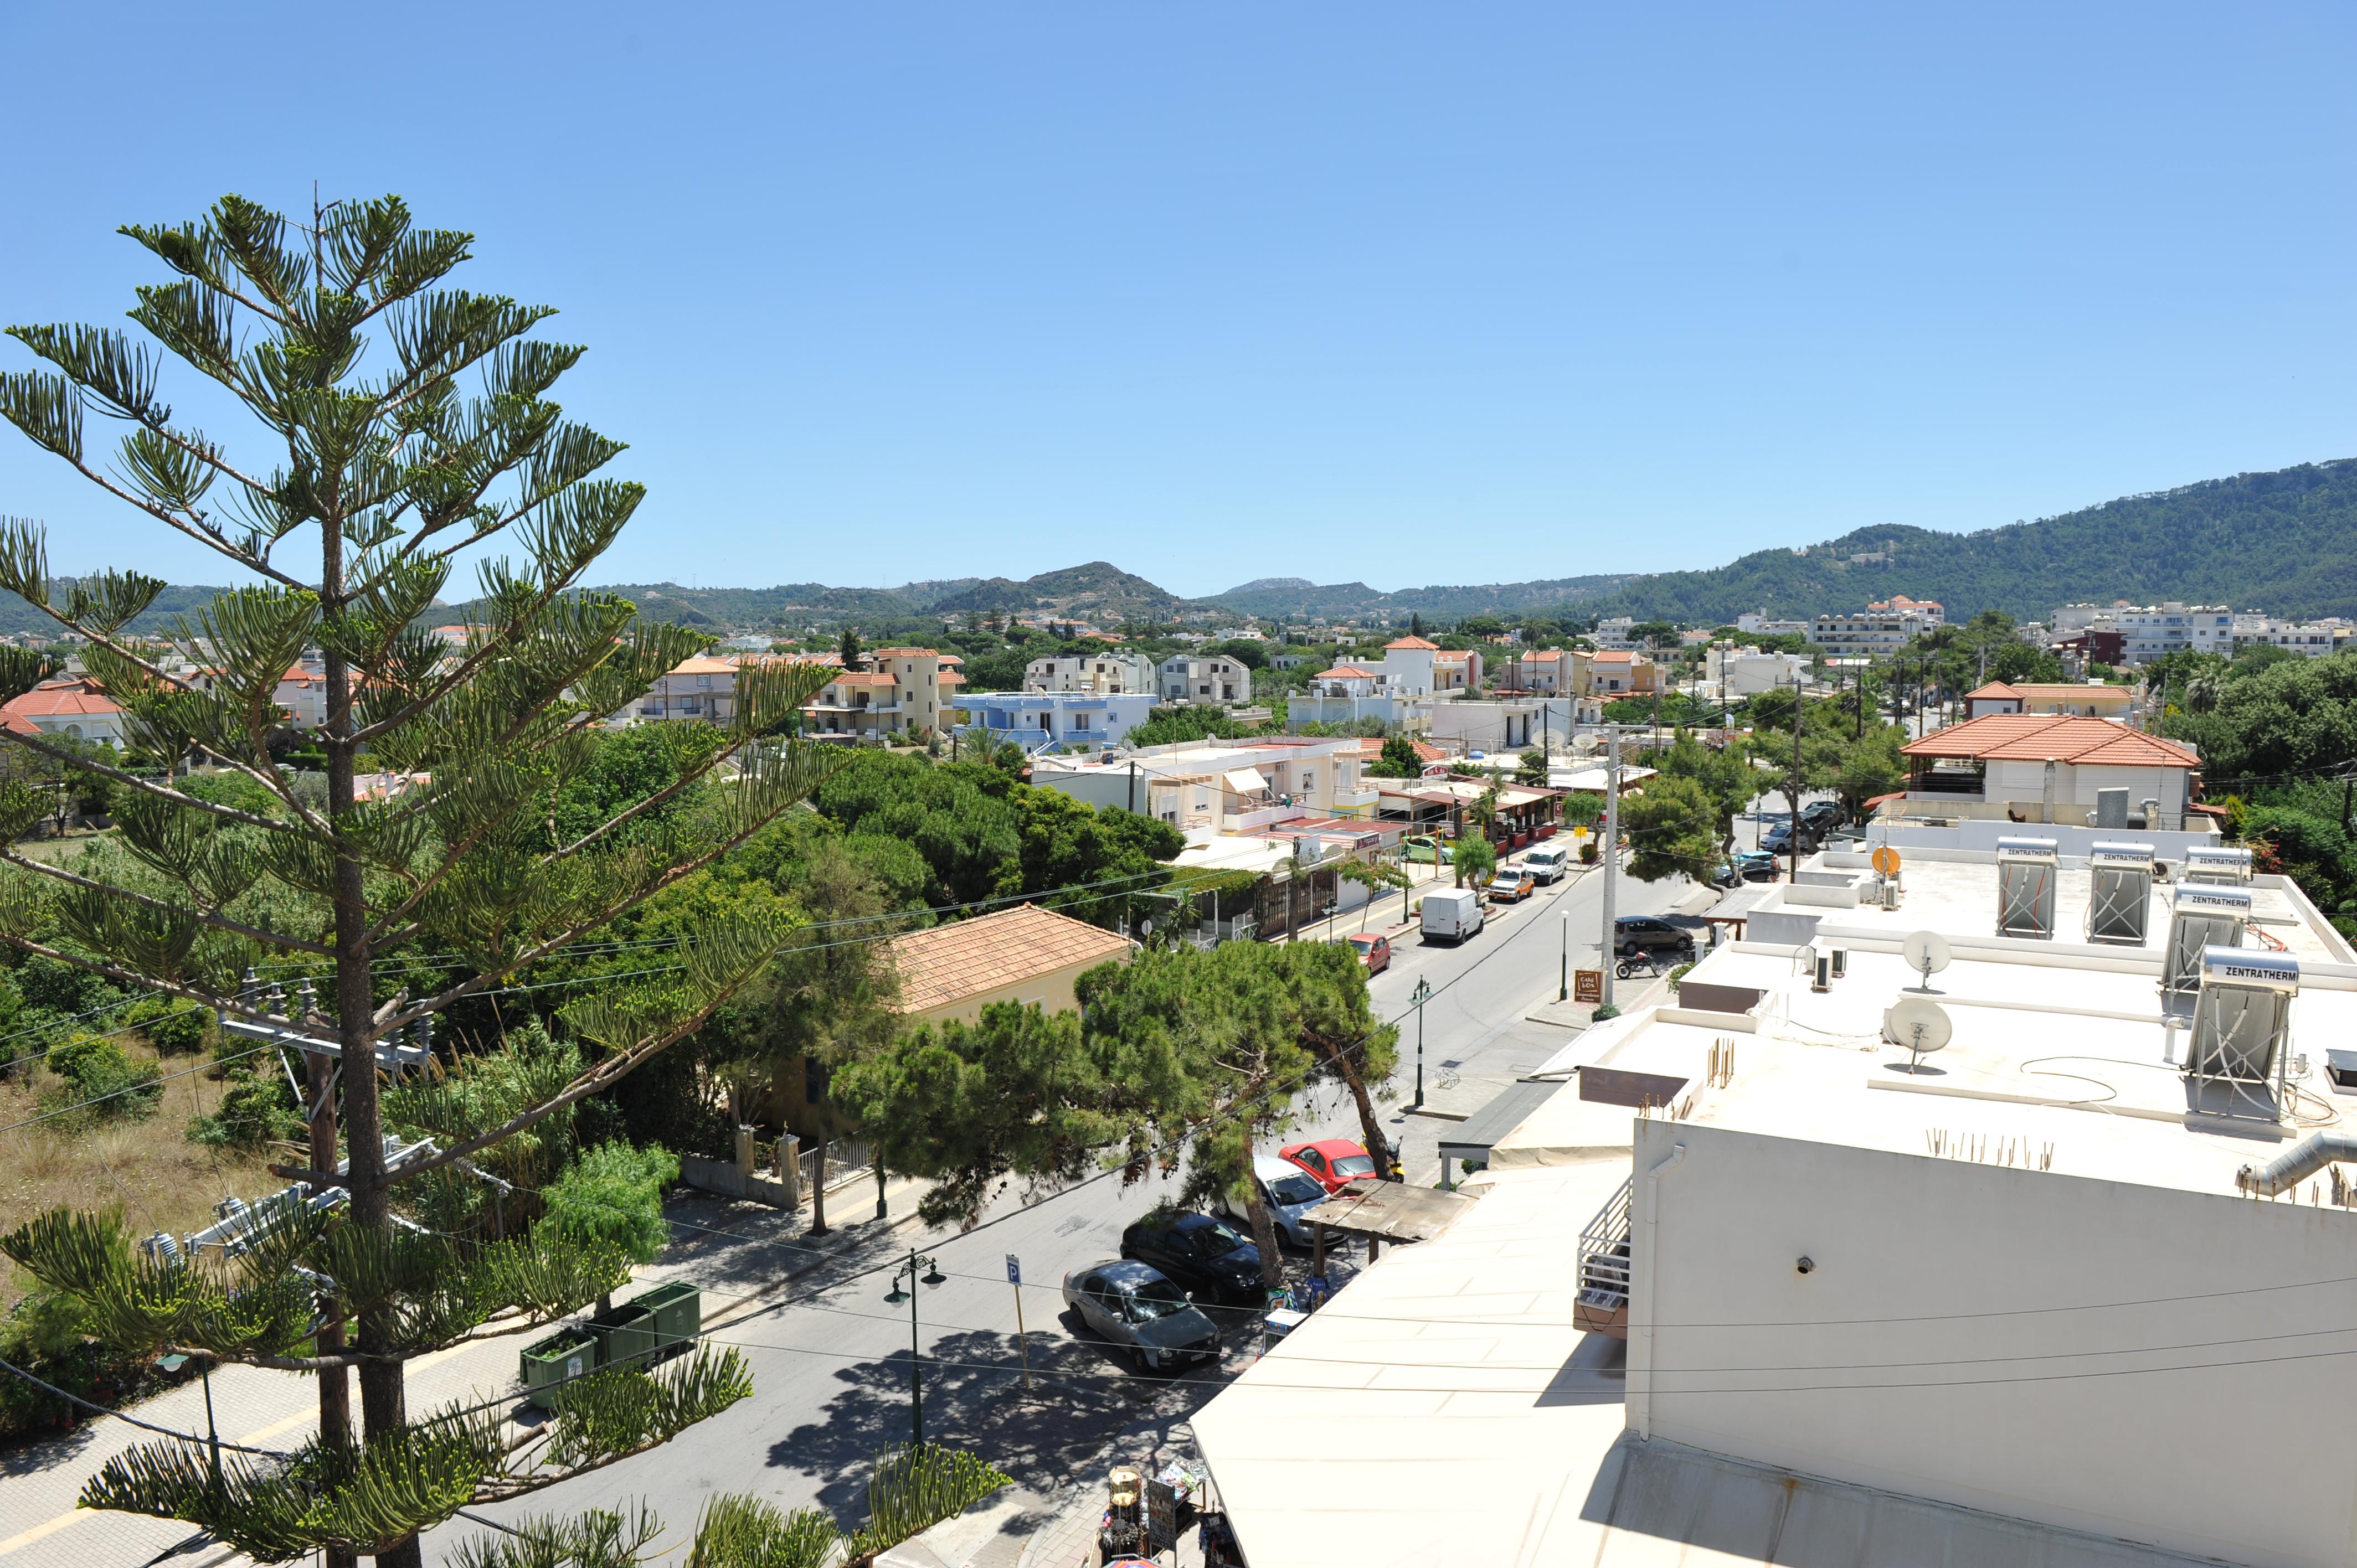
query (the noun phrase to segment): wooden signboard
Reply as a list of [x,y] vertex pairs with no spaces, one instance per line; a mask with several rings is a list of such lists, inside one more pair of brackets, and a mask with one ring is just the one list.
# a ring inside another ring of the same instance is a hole
[[1578,1004],[1594,1005],[1602,1004],[1603,973],[1601,970],[1581,969],[1574,972],[1573,999]]

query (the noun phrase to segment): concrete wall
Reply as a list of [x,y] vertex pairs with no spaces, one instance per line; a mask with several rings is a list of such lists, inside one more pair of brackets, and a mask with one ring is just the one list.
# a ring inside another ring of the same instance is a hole
[[[1629,1411],[1637,1431],[1748,1460],[2229,1561],[2261,1565],[2357,1563],[2357,1425],[2342,1419],[2357,1390],[2357,1218],[2342,1211],[1792,1140],[1691,1123],[1639,1122],[1633,1150],[1638,1258],[1631,1317]],[[1648,1179],[1678,1144],[1684,1158]]]
[[977,1019],[985,1005],[1011,1001],[1040,1005],[1047,1013],[1077,1010],[1075,983],[1079,976],[1096,963],[1075,963],[1012,984],[963,998],[952,1004],[921,1013],[906,1015],[906,1024],[935,1023],[952,1018],[970,1023]]
[[2120,841],[2149,843],[2160,858],[2181,862],[2189,846],[2213,846],[2222,842],[2213,826],[2201,832],[2128,830],[2100,830],[2074,824],[2020,824],[2003,820],[1967,820],[1953,827],[1911,826],[1900,820],[1876,819],[1862,831],[1872,844],[1890,843],[1904,851],[1913,848],[1943,848],[1992,854],[1999,838],[2028,835],[2056,840],[2060,854],[2084,859],[2093,843]]

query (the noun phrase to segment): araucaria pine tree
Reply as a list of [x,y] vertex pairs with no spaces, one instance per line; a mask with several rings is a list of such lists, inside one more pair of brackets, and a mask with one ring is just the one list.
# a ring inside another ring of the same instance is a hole
[[[130,1450],[89,1481],[86,1504],[188,1520],[262,1561],[359,1554],[404,1567],[421,1562],[417,1534],[470,1503],[516,1496],[660,1443],[750,1392],[736,1351],[583,1380],[533,1441],[513,1448],[497,1407],[412,1414],[404,1365],[423,1354],[571,1315],[628,1277],[620,1250],[524,1238],[459,1239],[404,1223],[405,1184],[482,1168],[475,1157],[614,1082],[685,1035],[761,972],[783,934],[755,917],[714,923],[681,942],[671,972],[563,1009],[576,1074],[545,1076],[523,1102],[468,1093],[464,1063],[381,1094],[380,1064],[439,1011],[503,983],[713,861],[805,796],[828,769],[827,753],[780,736],[823,672],[778,662],[741,671],[726,743],[674,786],[565,842],[545,803],[598,745],[597,728],[708,639],[637,618],[631,603],[578,586],[640,502],[641,486],[598,476],[622,446],[565,417],[549,392],[585,350],[532,336],[551,310],[449,286],[471,236],[416,227],[399,199],[316,206],[306,224],[228,196],[194,224],[124,229],[167,270],[128,314],[145,336],[80,325],[8,328],[45,366],[0,375],[0,414],[121,503],[218,553],[245,579],[161,632],[131,633],[166,585],[133,570],[53,583],[39,526],[0,524],[0,583],[83,639],[87,677],[123,707],[145,770],[20,733],[5,742],[112,781],[121,850],[56,866],[0,848],[0,940],[255,1024],[266,1021],[240,977],[270,963],[331,977],[311,1009],[282,1023],[313,1068],[310,1168],[285,1171],[349,1202],[285,1206],[236,1257],[139,1250],[112,1216],[53,1210],[0,1240],[0,1248],[47,1284],[79,1295],[109,1341],[321,1376],[322,1433],[289,1460],[167,1441]],[[252,420],[253,454],[176,417],[160,387],[166,368],[195,372]],[[309,737],[292,736],[274,697],[293,664],[316,654],[326,710]],[[420,621],[466,561],[479,578],[461,640],[433,634]],[[0,847],[40,818],[48,796],[0,771]],[[425,948],[448,979],[414,994],[385,975],[386,961]],[[55,673],[40,655],[0,650],[0,700]],[[185,786],[181,762],[252,780],[243,808]],[[430,1140],[388,1167],[385,1133],[425,1130]],[[688,813],[660,809],[701,779],[715,805]],[[349,1369],[361,1385],[361,1433],[353,1436],[340,1393]],[[324,778],[286,765],[290,738],[325,758]],[[364,789],[362,775],[398,777],[402,789]]]

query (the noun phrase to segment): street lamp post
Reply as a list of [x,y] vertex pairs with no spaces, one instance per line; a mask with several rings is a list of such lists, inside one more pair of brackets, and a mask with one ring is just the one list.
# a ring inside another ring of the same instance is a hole
[[1569,910],[1566,909],[1561,918],[1562,946],[1559,965],[1559,1002],[1568,1001],[1567,978]]
[[1415,1100],[1411,1109],[1421,1109],[1425,1102],[1424,1078],[1424,1005],[1434,992],[1427,979],[1420,977],[1410,999],[1416,1011],[1418,1029]]
[[[885,1300],[894,1305],[905,1300],[909,1304],[911,1318],[911,1402],[912,1447],[921,1447],[924,1442],[921,1408],[920,1355],[915,1287],[920,1281],[918,1270],[921,1264],[926,1271],[920,1283],[935,1288],[946,1281],[931,1256],[921,1256],[911,1249],[907,1263],[894,1271],[891,1289]],[[909,1288],[903,1292],[900,1283],[905,1277]]]

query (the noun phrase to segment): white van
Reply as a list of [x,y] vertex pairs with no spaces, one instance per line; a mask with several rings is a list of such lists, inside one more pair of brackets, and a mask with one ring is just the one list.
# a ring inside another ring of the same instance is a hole
[[1421,932],[1426,940],[1459,942],[1480,930],[1484,922],[1484,911],[1478,893],[1471,888],[1445,890],[1426,894],[1421,904]]
[[1548,844],[1531,850],[1524,857],[1523,865],[1535,881],[1544,884],[1557,882],[1566,875],[1574,861],[1573,852],[1567,848],[1554,844]]

